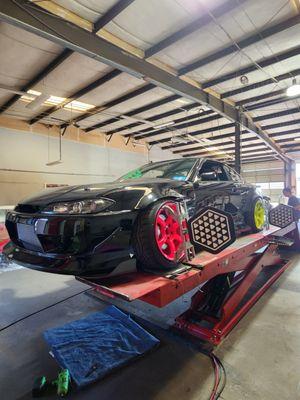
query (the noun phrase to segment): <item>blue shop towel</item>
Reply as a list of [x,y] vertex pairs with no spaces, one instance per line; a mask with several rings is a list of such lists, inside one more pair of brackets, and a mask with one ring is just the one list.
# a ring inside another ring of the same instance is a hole
[[101,312],[94,313],[82,319],[74,321],[60,327],[50,329],[44,332],[44,336],[59,364],[64,368],[69,369],[71,376],[78,386],[84,386],[104,376],[111,371],[127,363],[133,358],[141,355],[149,350],[159,343],[159,340],[146,331],[127,315],[114,306],[109,306]]

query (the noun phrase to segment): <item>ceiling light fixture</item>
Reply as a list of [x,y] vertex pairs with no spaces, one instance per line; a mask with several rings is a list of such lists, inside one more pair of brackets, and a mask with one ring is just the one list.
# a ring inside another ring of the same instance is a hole
[[157,129],[158,129],[174,125],[175,123],[174,121],[171,121],[164,123],[157,125],[156,125],[152,128]]
[[28,102],[31,102],[25,107],[31,110],[35,109],[43,105],[56,106],[61,106],[65,109],[82,112],[83,111],[87,111],[96,107],[93,105],[74,100],[67,103],[68,99],[66,98],[51,95],[33,90],[29,89],[25,94],[21,96],[21,100]]
[[[64,106],[65,109],[70,109],[73,111],[85,111],[89,110],[93,108],[95,108],[95,106],[90,104],[84,103],[74,100],[73,101],[65,105]],[[52,98],[48,99],[51,100],[51,99]]]
[[296,82],[296,78],[293,78],[291,86],[287,88],[286,95],[289,97],[293,97],[297,95],[300,95],[300,84],[297,84]]
[[242,75],[240,78],[240,82],[244,85],[248,84],[249,80],[247,76],[246,75]]
[[189,143],[189,139],[183,136],[173,136],[171,139],[171,144],[180,144],[182,143],[187,144]]
[[43,105],[43,103],[47,101],[49,98],[50,97],[49,94],[43,93],[42,93],[29,103],[25,106],[28,109],[34,111],[36,110]]

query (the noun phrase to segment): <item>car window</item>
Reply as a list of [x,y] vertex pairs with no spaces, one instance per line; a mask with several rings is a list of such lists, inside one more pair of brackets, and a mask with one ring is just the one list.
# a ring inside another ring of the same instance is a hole
[[198,174],[198,178],[201,180],[205,180],[206,179],[201,179],[201,175],[205,173],[214,173],[215,175],[215,180],[218,181],[229,181],[228,176],[225,170],[223,165],[217,162],[216,162],[209,160],[205,161],[200,169]]
[[119,181],[130,179],[145,178],[165,178],[183,181],[186,180],[196,161],[195,159],[184,159],[182,160],[178,160],[163,162],[152,163],[141,167],[129,172],[120,178]]
[[231,180],[235,181],[236,182],[241,182],[242,179],[241,178],[239,174],[232,168],[226,165],[225,168]]

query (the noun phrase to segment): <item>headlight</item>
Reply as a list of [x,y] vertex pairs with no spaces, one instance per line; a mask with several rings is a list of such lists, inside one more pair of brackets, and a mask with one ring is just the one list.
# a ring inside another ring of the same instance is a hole
[[113,200],[107,199],[102,198],[102,199],[89,200],[85,200],[73,202],[66,202],[54,203],[43,209],[41,213],[65,214],[84,214],[97,213],[106,209],[115,203]]

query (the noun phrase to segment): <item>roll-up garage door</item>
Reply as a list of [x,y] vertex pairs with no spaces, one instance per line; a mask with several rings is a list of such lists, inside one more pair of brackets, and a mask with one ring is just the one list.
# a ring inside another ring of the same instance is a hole
[[261,189],[263,194],[270,197],[272,202],[277,203],[282,196],[282,190],[284,186],[284,166],[283,162],[279,161],[272,161],[270,162],[260,163],[254,164],[254,163],[242,165],[242,175],[246,182],[252,183]]

